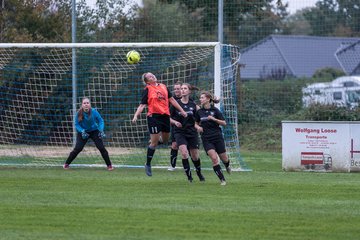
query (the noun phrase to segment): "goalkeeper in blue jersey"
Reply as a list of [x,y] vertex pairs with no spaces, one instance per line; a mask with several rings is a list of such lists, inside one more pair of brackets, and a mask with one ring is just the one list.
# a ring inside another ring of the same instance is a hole
[[218,104],[219,100],[214,98],[209,92],[203,91],[200,95],[201,108],[196,112],[195,117],[198,132],[200,133],[204,149],[212,161],[213,165],[213,169],[215,173],[221,181],[221,185],[226,185],[225,177],[224,177],[218,158],[222,161],[227,171],[230,175],[231,170],[230,166],[230,162],[227,155],[222,130],[219,126],[225,126],[226,122],[224,117],[220,110],[212,105],[217,102]]
[[64,169],[68,169],[71,163],[83,149],[88,140],[91,139],[93,140],[97,148],[100,152],[106,164],[109,171],[113,170],[112,164],[110,160],[108,152],[104,146],[102,139],[105,137],[104,128],[104,123],[103,119],[100,114],[95,108],[91,108],[91,104],[89,98],[82,98],[82,103],[81,107],[77,113],[75,117],[75,125],[77,132],[76,144],[74,148],[70,153],[63,167]]

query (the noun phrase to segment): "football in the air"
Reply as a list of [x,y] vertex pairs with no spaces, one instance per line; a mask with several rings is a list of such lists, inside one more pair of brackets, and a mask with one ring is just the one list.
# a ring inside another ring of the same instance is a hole
[[132,50],[128,52],[126,56],[127,58],[127,62],[130,64],[135,64],[139,62],[140,60],[140,56],[139,52],[135,51],[136,50]]

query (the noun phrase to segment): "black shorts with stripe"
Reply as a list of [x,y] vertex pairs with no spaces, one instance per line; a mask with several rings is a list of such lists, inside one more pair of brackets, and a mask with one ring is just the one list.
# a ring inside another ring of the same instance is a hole
[[170,116],[168,115],[153,114],[148,116],[147,117],[148,129],[150,134],[157,134],[161,132],[169,133],[170,131]]

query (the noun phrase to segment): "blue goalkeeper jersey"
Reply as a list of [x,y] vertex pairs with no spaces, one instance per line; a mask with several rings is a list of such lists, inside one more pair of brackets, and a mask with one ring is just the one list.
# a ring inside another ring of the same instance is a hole
[[84,116],[83,120],[80,122],[79,123],[78,116],[79,113],[76,114],[75,121],[75,126],[78,132],[82,132],[84,129],[86,132],[90,132],[96,130],[103,131],[104,129],[104,121],[100,114],[95,108],[91,108],[91,113],[89,118],[89,114],[85,112],[83,112]]

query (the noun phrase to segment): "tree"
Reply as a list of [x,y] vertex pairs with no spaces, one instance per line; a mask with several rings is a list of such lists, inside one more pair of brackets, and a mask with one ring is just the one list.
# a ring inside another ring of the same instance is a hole
[[[228,21],[233,21],[231,25],[230,31],[237,34],[237,36],[240,40],[240,42],[232,42],[233,44],[237,44],[241,46],[246,46],[262,39],[269,35],[274,33],[279,34],[283,32],[283,20],[288,14],[286,10],[288,6],[287,4],[283,4],[281,0],[279,1],[266,0],[262,1],[253,0],[251,1],[241,1],[238,3],[240,8],[235,10],[235,22],[231,15]],[[272,5],[274,1],[276,4]],[[230,11],[229,9],[226,11]]]
[[159,1],[149,1],[145,0],[143,8],[139,8],[138,16],[135,25],[135,31],[138,37],[136,41],[156,41],[160,42],[169,41],[196,41],[197,37],[201,35],[200,26],[197,20],[197,16],[189,15],[186,8],[178,2],[172,3],[166,3]]
[[71,39],[70,31],[71,25],[71,16],[69,19],[70,3],[66,0],[17,0],[8,0],[4,2],[4,7],[1,11],[0,18],[0,36],[1,42],[65,42]]
[[291,15],[284,19],[284,34],[293,35],[310,35],[312,34],[312,30],[310,25],[306,18],[304,16],[304,10],[300,10]]
[[136,11],[138,7],[136,1],[132,0],[97,0],[95,8],[91,8],[86,4],[86,0],[80,0],[77,4],[77,9],[78,13],[77,24],[78,29],[77,34],[78,38],[78,42],[117,42],[130,41],[133,35],[133,22],[135,17]]
[[[228,0],[224,2],[224,42],[242,46],[246,46],[259,40],[270,34],[282,32],[282,20],[288,13],[286,12],[287,4],[283,4],[281,0],[250,0],[246,1],[238,0]],[[179,11],[174,16],[178,16],[181,12],[186,19],[190,20],[190,25],[184,27],[180,26],[180,31],[182,28],[182,36],[187,36],[187,40],[192,35],[191,41],[212,41],[217,40],[218,18],[218,1],[188,0],[160,0],[156,1],[152,1],[153,5],[149,5],[150,1],[145,1],[143,10],[148,18],[152,17],[154,22],[157,16],[147,8],[156,6],[158,4],[163,7],[169,5],[178,6]],[[173,14],[164,10],[165,14],[161,15],[161,20],[166,24],[171,23],[176,25],[179,21],[175,21]],[[149,29],[156,29],[157,25],[152,26],[148,24]],[[150,22],[142,22],[145,24]]]
[[340,18],[339,16],[342,25],[349,28],[352,32],[352,36],[360,36],[360,24],[359,26],[360,20],[360,4],[359,0],[338,0],[339,9],[338,11],[340,14]]
[[315,8],[310,8],[304,11],[304,17],[309,23],[311,27],[312,31],[312,35],[321,36],[331,36],[334,31],[335,27],[339,21],[339,16],[336,10],[337,6],[336,4],[336,0],[325,0],[321,1],[318,1]]
[[322,36],[336,36],[355,37],[360,36],[360,13],[359,15],[360,4],[358,0],[319,0],[314,8],[310,8],[304,11],[304,16],[309,23],[311,27],[313,35]]

